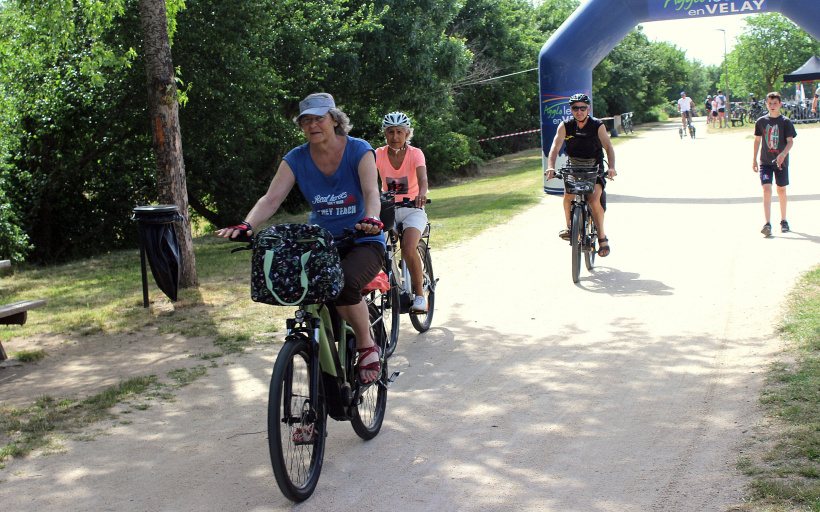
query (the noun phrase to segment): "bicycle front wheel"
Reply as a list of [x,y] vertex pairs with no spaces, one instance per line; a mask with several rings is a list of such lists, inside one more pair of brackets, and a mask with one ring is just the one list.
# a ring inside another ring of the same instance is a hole
[[[379,432],[385,416],[387,399],[387,388],[385,383],[387,376],[387,358],[382,355],[381,372],[376,383],[360,386],[356,406],[351,421],[354,430],[359,437],[365,440],[369,440],[375,437]],[[381,314],[378,307],[371,303],[369,311],[371,326],[379,324],[378,318]],[[388,340],[384,337],[378,337],[371,327],[371,334],[384,355],[386,351],[385,343]]]
[[591,212],[587,211],[585,222],[585,230],[586,238],[588,241],[588,251],[584,252],[585,263],[587,270],[592,270],[594,267],[595,258],[597,253],[597,246],[598,238],[597,229],[592,218]]
[[271,380],[268,407],[268,435],[270,456],[274,474],[281,492],[290,500],[300,502],[310,497],[318,482],[322,467],[326,439],[327,409],[320,389],[315,394],[319,403],[312,404],[310,398],[310,349],[307,339],[291,339],[284,344],[277,358]]
[[400,325],[400,298],[399,287],[396,274],[393,273],[390,284],[390,289],[384,297],[384,308],[382,312],[382,323],[386,340],[384,348],[385,358],[391,357],[395,351],[399,337]]
[[423,293],[427,301],[427,308],[426,312],[420,313],[410,312],[411,323],[418,332],[426,332],[431,326],[434,311],[435,299],[435,288],[436,282],[434,277],[431,254],[428,246],[424,240],[420,240],[417,248],[422,265],[423,283]]
[[578,283],[580,275],[580,267],[582,248],[582,243],[583,231],[581,206],[575,206],[572,211],[571,222],[571,231],[570,238],[572,250],[572,279],[574,283]]

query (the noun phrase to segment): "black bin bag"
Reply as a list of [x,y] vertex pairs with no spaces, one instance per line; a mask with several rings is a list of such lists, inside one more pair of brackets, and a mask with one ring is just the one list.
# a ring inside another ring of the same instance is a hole
[[175,232],[174,221],[182,219],[176,205],[150,205],[134,207],[132,220],[137,221],[139,230],[140,240],[143,286],[144,306],[148,308],[147,280],[145,262],[146,257],[157,285],[172,302],[177,300],[179,278],[181,271],[182,263],[178,240]]

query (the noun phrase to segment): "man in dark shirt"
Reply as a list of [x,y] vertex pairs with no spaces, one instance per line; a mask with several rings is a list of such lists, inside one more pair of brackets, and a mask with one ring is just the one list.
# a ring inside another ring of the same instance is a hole
[[[566,144],[565,150],[569,158],[570,165],[581,167],[603,167],[603,150],[606,151],[608,167],[606,176],[611,180],[617,175],[614,162],[614,150],[604,123],[600,120],[589,115],[591,100],[586,94],[579,93],[571,96],[569,101],[572,117],[569,121],[563,121],[559,126],[548,156],[548,180],[555,176],[555,165],[560,149]],[[605,179],[599,178],[589,202],[593,218],[598,231],[600,249],[597,253],[602,257],[608,256],[611,251],[604,229],[604,209],[601,202],[601,198],[605,185]],[[564,193],[564,208],[567,228],[558,233],[561,238],[569,239],[570,211],[572,196]]]
[[[772,187],[773,179],[776,184],[781,213],[781,231],[787,233],[790,229],[786,217],[786,207],[787,203],[786,188],[789,182],[788,173],[788,154],[793,145],[793,138],[797,135],[791,120],[780,114],[782,103],[781,95],[777,92],[770,92],[765,99],[769,113],[756,120],[753,162],[753,171],[759,174],[763,190],[763,197],[764,213],[766,222],[761,232],[766,236],[771,236],[771,226],[770,222]],[[758,165],[758,151],[760,155]]]

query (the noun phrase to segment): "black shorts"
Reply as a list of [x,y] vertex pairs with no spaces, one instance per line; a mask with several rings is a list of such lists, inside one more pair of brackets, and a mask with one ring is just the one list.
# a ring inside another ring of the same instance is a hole
[[335,302],[336,306],[346,306],[358,304],[362,299],[361,291],[375,278],[382,269],[385,259],[385,247],[378,242],[363,242],[344,247],[339,250],[344,278],[344,286],[339,296]]
[[767,165],[761,164],[759,167],[759,172],[761,183],[761,185],[769,184],[773,184],[773,178],[777,186],[784,187],[789,184],[788,173],[788,164],[784,164],[780,169],[775,164]]
[[725,112],[725,108],[719,108],[718,111],[719,113],[723,113]]

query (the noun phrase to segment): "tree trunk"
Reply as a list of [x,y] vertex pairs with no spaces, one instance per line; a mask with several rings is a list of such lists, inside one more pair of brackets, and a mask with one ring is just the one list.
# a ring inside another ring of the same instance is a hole
[[183,219],[175,223],[182,259],[181,288],[198,287],[198,281],[193,247],[185,172],[178,112],[179,105],[167,25],[166,0],[140,0],[139,5],[146,63],[150,117],[160,203],[177,205]]

